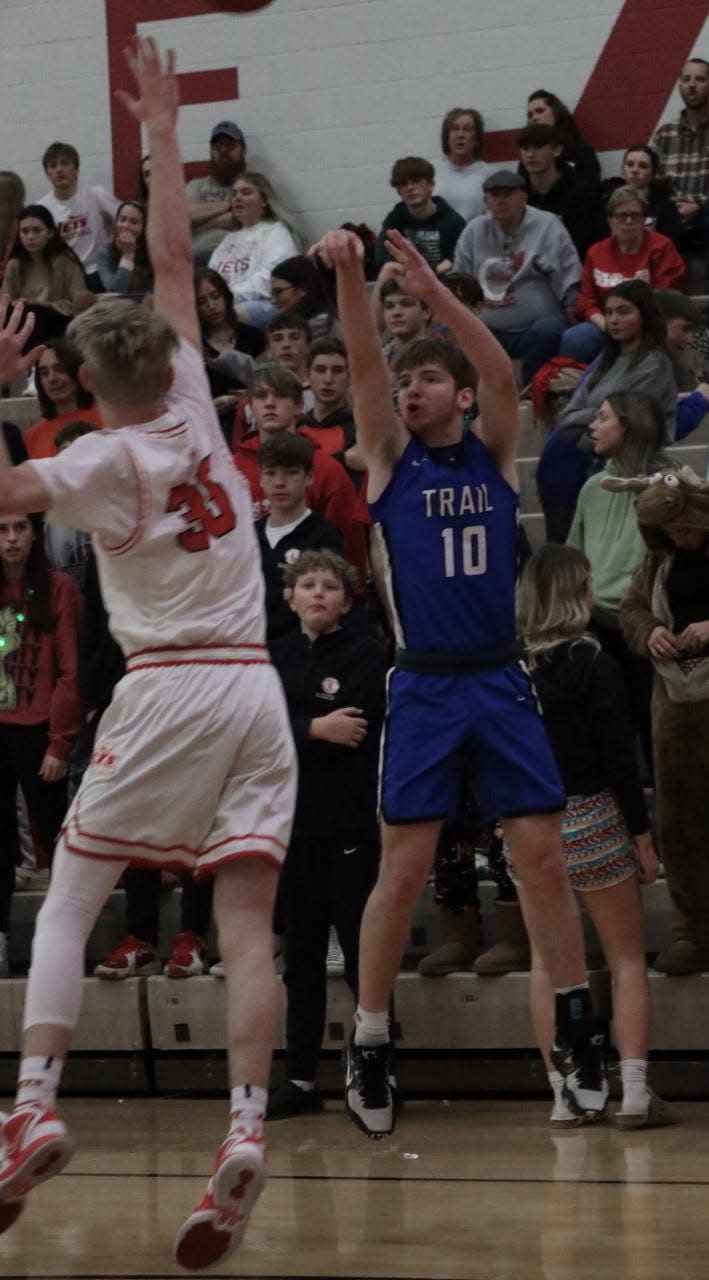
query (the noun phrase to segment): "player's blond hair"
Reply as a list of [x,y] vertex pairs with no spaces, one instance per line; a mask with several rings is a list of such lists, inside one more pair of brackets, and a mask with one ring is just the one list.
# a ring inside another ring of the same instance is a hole
[[94,305],[71,322],[66,333],[78,350],[91,376],[94,393],[105,401],[131,407],[151,404],[165,393],[172,358],[179,345],[178,333],[163,316],[129,299],[99,298]]

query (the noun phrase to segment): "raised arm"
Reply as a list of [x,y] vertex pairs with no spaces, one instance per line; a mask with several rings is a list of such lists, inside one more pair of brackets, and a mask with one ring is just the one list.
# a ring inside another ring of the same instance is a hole
[[170,321],[181,336],[201,350],[200,332],[194,298],[192,248],[189,214],[176,131],[176,123],[179,103],[174,51],[168,50],[163,63],[156,42],[151,38],[136,37],[132,46],[126,50],[126,58],[140,97],[134,98],[120,90],[117,95],[132,115],[147,127],[151,160],[151,190],[148,208],[147,241],[154,274],[154,296],[156,309]]
[[393,408],[389,371],[381,349],[367,291],[363,270],[363,246],[358,236],[351,232],[339,230],[330,232],[310,250],[310,256],[319,256],[326,265],[336,271],[338,311],[343,338],[347,350],[351,379],[354,417],[357,425],[357,443],[370,475],[370,481],[375,492],[386,484],[392,467],[404,450],[408,437]]
[[510,358],[490,331],[475,314],[462,304],[440,280],[411,243],[397,231],[390,231],[387,243],[390,254],[399,267],[399,277],[403,291],[426,303],[438,320],[443,323],[476,369],[479,379],[477,395],[480,414],[475,430],[507,478],[515,484],[514,468],[519,426],[518,390]]
[[[49,505],[49,496],[32,462],[24,462],[13,468],[0,421],[0,515],[44,511]],[[24,308],[20,301],[10,310],[10,300],[6,293],[0,296],[0,384],[18,379],[34,365],[44,350],[43,346],[36,347],[25,356],[21,353],[34,328],[34,316],[30,312],[22,324]]]

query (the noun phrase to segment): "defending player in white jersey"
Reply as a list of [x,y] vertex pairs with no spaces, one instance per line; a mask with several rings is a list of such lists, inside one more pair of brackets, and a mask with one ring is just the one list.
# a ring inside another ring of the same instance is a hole
[[[137,39],[127,56],[139,97],[121,96],[127,109],[147,127],[153,174],[147,236],[155,275],[155,311],[124,301],[101,301],[78,320],[70,333],[84,360],[79,376],[94,392],[107,430],[83,438],[57,458],[11,468],[0,444],[0,513],[46,511],[60,523],[91,530],[112,631],[126,653],[127,671],[98,730],[94,755],[65,823],[45,904],[38,917],[24,1020],[25,1032],[15,1110],[0,1127],[0,1231],[19,1217],[28,1190],[64,1167],[74,1146],[55,1108],[56,1092],[81,1000],[85,942],[105,901],[127,864],[178,866],[215,878],[214,906],[227,982],[231,1122],[204,1197],[177,1234],[176,1257],[188,1269],[202,1270],[237,1248],[264,1180],[263,1120],[278,1002],[271,955],[271,919],[278,875],[289,840],[295,789],[293,745],[280,684],[266,652],[262,585],[248,494],[223,441],[200,356],[200,333],[193,299],[191,237],[175,128],[178,105],[173,53],[163,63],[152,39]],[[15,312],[0,339],[0,382],[31,363],[19,355],[31,326],[21,329]]]

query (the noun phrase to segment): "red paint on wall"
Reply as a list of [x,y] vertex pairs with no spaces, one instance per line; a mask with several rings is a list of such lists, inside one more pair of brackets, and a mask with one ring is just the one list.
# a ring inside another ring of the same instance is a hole
[[[140,127],[124,108],[115,102],[115,93],[118,88],[133,94],[134,85],[125,61],[124,50],[130,44],[139,24],[197,16],[218,7],[203,0],[104,0],[106,9],[114,191],[122,197],[132,195],[136,186],[141,145]],[[185,105],[230,100],[238,97],[238,73],[235,67],[183,74],[179,76],[181,100]],[[239,6],[244,12],[263,7],[272,0],[239,0]],[[196,163],[196,171],[202,173],[206,171],[207,161]],[[190,172],[188,176],[196,176],[196,172]],[[195,166],[191,165],[185,168],[193,170]]]
[[[584,138],[598,150],[622,150],[632,141],[649,139],[671,93],[681,67],[694,46],[707,18],[706,0],[626,0],[578,102],[575,114]],[[109,76],[111,100],[114,188],[118,194],[131,194],[135,187],[140,151],[140,128],[124,110],[115,107],[113,95],[117,88],[133,91],[123,54],[139,23],[191,17],[221,9],[218,0],[105,0],[107,20]],[[236,67],[188,74],[180,77],[182,101],[189,104],[238,98],[238,77]],[[518,129],[487,132],[485,154],[490,162],[517,159],[516,137]],[[234,0],[234,7],[245,13],[265,7],[272,0]],[[206,160],[185,165],[188,177],[206,172]],[[543,87],[554,91],[553,75]]]

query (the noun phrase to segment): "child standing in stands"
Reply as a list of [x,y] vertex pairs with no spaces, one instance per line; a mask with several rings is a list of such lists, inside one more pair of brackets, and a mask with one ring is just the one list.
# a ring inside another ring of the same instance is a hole
[[269,1096],[267,1120],[322,1111],[323,1100],[315,1082],[326,1016],[326,960],[330,924],[335,926],[345,959],[345,978],[355,998],[357,994],[358,939],[362,913],[375,879],[379,858],[377,819],[377,763],[385,703],[385,669],[383,645],[369,629],[342,625],[354,602],[358,587],[356,571],[332,550],[306,551],[284,570],[289,604],[300,626],[273,648],[273,658],[284,685],[299,761],[299,784],[293,835],[284,866],[280,900],[285,920],[286,965],[284,979],[288,992],[285,1079]]
[[[674,1122],[669,1109],[647,1086],[650,1003],[645,957],[643,912],[639,884],[655,881],[659,865],[652,842],[643,792],[638,776],[629,714],[619,667],[588,632],[592,599],[591,564],[579,550],[548,543],[531,558],[521,577],[517,623],[525,644],[548,734],[568,797],[562,823],[563,844],[570,884],[580,894],[598,933],[613,980],[614,1025],[620,1054],[623,1102],[614,1119],[620,1129],[635,1129]],[[553,1067],[547,1050],[553,1035],[554,1003],[552,982],[537,948],[532,944],[531,1006],[536,1035],[554,1094],[551,1124],[568,1128],[598,1117],[577,1115],[567,1104],[563,1078]],[[526,891],[517,885],[524,906]]]
[[257,520],[256,525],[266,592],[267,644],[298,628],[299,622],[284,595],[284,572],[296,563],[302,552],[326,547],[337,553],[343,553],[343,537],[338,528],[308,506],[308,492],[313,480],[313,446],[310,441],[297,434],[281,432],[263,442],[258,453],[261,484],[265,497],[270,505],[269,513]]
[[67,574],[51,570],[45,554],[40,520],[23,514],[10,514],[0,517],[0,833],[0,977],[8,974],[7,939],[11,902],[14,889],[17,840],[16,793],[19,784],[46,855],[50,862],[67,806],[67,779],[69,754],[81,723],[78,671],[78,644],[82,605],[78,587]]

